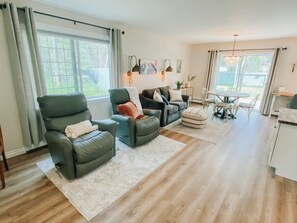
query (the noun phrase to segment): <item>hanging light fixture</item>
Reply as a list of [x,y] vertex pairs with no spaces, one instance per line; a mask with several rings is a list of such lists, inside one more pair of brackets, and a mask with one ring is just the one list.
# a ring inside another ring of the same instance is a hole
[[234,35],[234,39],[233,46],[232,55],[230,56],[224,56],[223,59],[226,66],[236,66],[240,60],[242,58],[238,56],[233,55],[235,54],[235,51],[236,39],[238,35],[239,34],[234,34],[233,37]]
[[[133,56],[128,56],[128,69],[129,69],[127,73],[127,74],[129,81],[129,85],[131,85],[133,83],[132,78],[132,72],[139,72],[140,70],[140,66],[138,65],[137,58],[135,55],[131,55]],[[135,65],[132,67],[133,58],[135,58]]]
[[[170,59],[164,59],[163,62],[164,63],[163,66],[163,71],[169,72],[173,72],[173,68],[171,67],[171,63]],[[169,66],[165,69],[167,60],[169,62]]]

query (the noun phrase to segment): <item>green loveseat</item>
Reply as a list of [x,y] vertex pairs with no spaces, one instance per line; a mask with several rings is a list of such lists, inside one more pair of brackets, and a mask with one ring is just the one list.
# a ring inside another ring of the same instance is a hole
[[[175,121],[180,118],[181,118],[182,112],[186,109],[187,109],[189,102],[189,96],[187,95],[182,95],[182,97],[183,101],[170,101],[170,95],[169,93],[170,87],[168,86],[164,87],[162,87],[150,89],[144,89],[140,95],[140,101],[142,105],[143,108],[148,109],[156,109],[161,110],[161,113],[160,126],[163,127]],[[155,101],[153,99],[153,95],[155,91],[162,95],[169,101],[169,102],[168,106],[165,102],[161,102]]]

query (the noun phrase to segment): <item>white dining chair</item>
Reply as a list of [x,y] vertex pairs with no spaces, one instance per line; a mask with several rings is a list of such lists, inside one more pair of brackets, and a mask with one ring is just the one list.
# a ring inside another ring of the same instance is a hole
[[228,114],[233,115],[232,113],[233,105],[232,103],[228,103],[221,101],[220,102],[216,102],[214,105],[213,110],[213,115],[212,119],[213,119],[215,115],[216,117],[219,112],[223,112],[224,116],[225,117],[221,117],[223,120],[224,118],[227,123],[228,115],[230,115]]
[[235,106],[235,117],[239,109],[242,109],[247,111],[248,115],[248,123],[250,119],[250,115],[253,110],[258,99],[260,95],[261,94],[257,94],[249,103],[241,102],[240,102],[236,105]]
[[203,108],[206,108],[204,107],[208,108],[209,106],[209,105],[217,103],[216,102],[214,98],[208,98],[208,90],[205,88],[203,88],[202,91],[202,98]]

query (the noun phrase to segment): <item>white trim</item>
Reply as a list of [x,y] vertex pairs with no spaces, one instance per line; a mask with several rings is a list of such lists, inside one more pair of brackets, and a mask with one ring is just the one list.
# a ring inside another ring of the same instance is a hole
[[26,150],[25,147],[24,147],[10,151],[6,151],[8,152],[5,151],[5,152],[6,158],[10,158],[18,156],[24,154],[26,154]]

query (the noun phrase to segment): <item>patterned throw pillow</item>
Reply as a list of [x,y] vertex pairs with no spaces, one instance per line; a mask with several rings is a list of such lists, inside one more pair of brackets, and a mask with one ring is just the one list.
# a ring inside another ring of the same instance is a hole
[[169,105],[169,103],[165,96],[161,95],[163,102],[167,105]]

